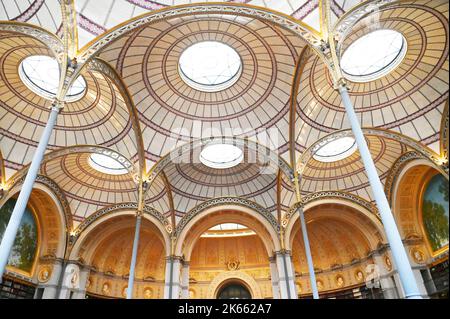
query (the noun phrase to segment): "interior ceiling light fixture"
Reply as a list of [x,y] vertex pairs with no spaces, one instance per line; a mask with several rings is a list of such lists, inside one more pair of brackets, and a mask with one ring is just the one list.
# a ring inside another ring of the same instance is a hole
[[201,163],[211,168],[218,169],[222,169],[231,168],[238,165],[244,160],[244,156],[243,152],[240,148],[233,145],[227,144],[214,144],[206,146],[201,152],[199,158]]
[[92,153],[89,157],[88,161],[91,167],[100,172],[105,174],[112,175],[120,175],[127,174],[128,172],[127,168],[120,162],[118,160],[106,155],[97,153]]
[[334,139],[330,140],[326,140],[322,143],[316,146],[313,158],[321,162],[333,162],[341,160],[346,158],[353,154],[357,149],[357,145],[355,139],[352,137],[341,137]]
[[215,92],[220,91],[232,86],[239,78],[242,71],[242,62],[238,53],[230,46],[220,42],[214,41],[203,41],[192,45],[182,52],[179,62],[179,72],[181,77],[188,85],[197,90],[207,92]]
[[[22,81],[31,91],[44,98],[53,100],[58,92],[60,77],[59,63],[55,59],[49,56],[41,55],[36,55],[25,58],[19,66],[19,75]],[[73,102],[83,97],[86,90],[86,83],[83,77],[79,76],[68,90],[65,101],[69,102]]]
[[342,56],[340,64],[346,78],[355,82],[365,82],[374,80],[384,76],[396,68],[401,62],[405,56],[407,51],[407,42],[402,34],[396,31],[388,29],[381,29],[369,33],[359,38],[349,45]]

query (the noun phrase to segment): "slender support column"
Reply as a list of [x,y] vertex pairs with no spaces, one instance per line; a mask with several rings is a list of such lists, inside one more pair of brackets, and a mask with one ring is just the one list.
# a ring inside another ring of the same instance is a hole
[[12,248],[27,204],[42,161],[51,135],[59,112],[63,105],[54,104],[51,109],[48,121],[44,130],[37,148],[34,153],[32,161],[29,168],[13,211],[0,244],[0,284],[2,279],[9,257]]
[[181,275],[181,298],[184,299],[189,299],[189,270],[190,272],[189,262],[184,261],[182,264]]
[[315,299],[319,299],[319,297],[316,279],[314,267],[312,257],[309,240],[307,230],[304,214],[303,207],[300,207],[298,210],[300,218],[301,228],[304,244],[306,257],[308,266],[310,281],[313,297]]
[[142,218],[140,213],[138,213],[136,218],[135,233],[133,245],[131,262],[130,267],[128,283],[127,294],[127,299],[132,299],[134,282],[135,272],[139,242],[140,229],[141,221]]
[[279,274],[279,281],[280,297],[283,299],[296,299],[294,279],[295,276],[292,267],[292,263],[290,257],[286,251],[282,251],[280,252],[276,252],[276,259],[277,267]]
[[372,190],[382,221],[392,253],[395,265],[396,265],[405,294],[405,298],[420,299],[421,297],[408,257],[403,245],[401,237],[398,230],[383,188],[364,136],[352,103],[349,96],[347,88],[344,84],[340,84],[338,88],[357,144]]
[[166,258],[166,269],[165,284],[164,299],[179,299],[181,286],[180,281],[181,261],[181,257],[177,256],[171,256]]
[[273,257],[269,258],[272,287],[273,299],[280,299],[281,297],[280,295],[279,278],[276,262],[276,257]]

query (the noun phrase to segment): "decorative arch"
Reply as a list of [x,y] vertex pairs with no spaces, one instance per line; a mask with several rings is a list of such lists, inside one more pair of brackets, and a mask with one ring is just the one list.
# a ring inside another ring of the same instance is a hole
[[293,176],[293,171],[289,164],[274,151],[267,147],[262,146],[258,143],[245,138],[229,137],[217,137],[215,138],[202,138],[189,143],[187,143],[178,147],[162,158],[151,168],[147,175],[150,182],[152,182],[164,169],[168,165],[172,162],[180,159],[183,155],[188,154],[193,150],[207,145],[222,144],[230,144],[247,148],[263,156],[273,165],[280,169],[291,182],[294,175]]
[[230,282],[236,281],[245,285],[248,289],[253,299],[262,299],[262,294],[260,288],[256,281],[249,275],[244,272],[238,271],[231,271],[222,273],[215,277],[208,287],[206,299],[215,299],[219,290],[225,285]]
[[[93,214],[79,225],[76,229],[71,232],[71,240],[70,259],[77,259],[82,245],[89,234],[105,222],[118,217],[136,217],[137,203],[124,203],[105,208]],[[171,244],[170,235],[167,230],[170,225],[166,218],[154,209],[146,206],[144,209],[143,219],[147,220],[158,229],[164,243],[164,248],[167,255],[170,255],[170,250]]]
[[[125,156],[116,151],[109,148],[97,145],[76,145],[55,150],[45,155],[40,165],[42,165],[52,160],[69,154],[82,153],[97,153],[116,157],[124,166],[128,171],[131,176],[136,180],[137,173],[135,167],[131,161]],[[13,176],[7,181],[7,190],[15,186],[19,181],[24,179],[28,171],[29,165],[27,165]]]
[[137,145],[137,149],[139,162],[139,175],[141,176],[147,172],[146,165],[143,140],[142,133],[139,120],[137,111],[130,93],[127,87],[115,69],[107,62],[99,58],[95,58],[90,60],[85,69],[99,72],[111,79],[117,87],[125,101],[125,104],[127,107],[131,118],[132,126]]
[[195,4],[196,3],[169,7],[150,12],[129,20],[128,22],[118,26],[90,42],[80,49],[77,60],[83,63],[96,54],[106,45],[133,30],[156,21],[189,15],[214,14],[220,14],[237,15],[255,18],[277,25],[292,32],[302,38],[316,50],[318,54],[322,55],[321,51],[317,48],[321,45],[321,38],[318,32],[300,21],[287,15],[269,9],[246,4],[234,3],[209,3]]
[[[273,252],[281,249],[281,245],[278,236],[278,231],[256,210],[250,207],[237,204],[232,201],[220,201],[216,203],[213,199],[212,201],[205,202],[213,205],[207,205],[203,207],[198,206],[199,211],[184,222],[180,222],[175,233],[177,238],[175,246],[175,255],[184,256],[186,260],[189,260],[192,250],[201,234],[210,228],[221,223],[236,223],[241,224],[254,230],[261,238],[267,250],[268,256],[273,255]],[[275,218],[272,216],[273,220],[276,222]]]
[[[369,208],[374,205],[359,198],[360,202],[354,201],[357,197],[354,195],[347,197],[348,194],[340,194],[337,196],[329,196],[328,192],[324,192],[321,196],[311,199],[304,198],[304,203],[298,203],[293,206],[290,211],[290,216],[283,220],[284,228],[284,242],[286,246],[286,249],[291,250],[296,225],[298,226],[299,215],[296,213],[298,207],[303,206],[306,216],[308,211],[321,205],[329,204],[340,205],[344,208],[349,208],[363,218],[367,220],[368,225],[371,225],[373,232],[374,228],[383,240],[383,243],[387,241],[385,235],[383,226],[379,217],[375,212]],[[333,216],[330,215],[326,217],[338,218],[341,216]],[[368,234],[371,236],[374,234]]]
[[396,170],[393,175],[393,181],[390,192],[390,203],[393,208],[393,213],[399,228],[402,238],[407,239],[413,239],[417,240],[426,246],[429,256],[434,256],[439,255],[442,251],[433,251],[429,242],[422,218],[422,206],[423,196],[429,181],[435,176],[439,174],[444,176],[448,181],[448,176],[442,175],[435,167],[425,160],[416,158],[407,162]]
[[43,28],[25,23],[21,22],[9,21],[0,21],[0,31],[16,33],[32,37],[39,41],[48,47],[53,53],[58,62],[61,63],[63,62],[65,55],[65,49],[63,43],[60,38],[49,32]]
[[[445,166],[439,155],[429,148],[410,138],[399,133],[388,130],[373,128],[363,128],[364,135],[369,135],[376,136],[397,141],[402,144],[411,148],[418,153],[421,157],[430,161],[435,168],[447,176],[448,176],[448,167]],[[353,136],[351,129],[347,129],[331,133],[318,140],[309,147],[299,158],[296,169],[301,174],[314,154],[318,146],[325,141],[343,137],[349,137]]]

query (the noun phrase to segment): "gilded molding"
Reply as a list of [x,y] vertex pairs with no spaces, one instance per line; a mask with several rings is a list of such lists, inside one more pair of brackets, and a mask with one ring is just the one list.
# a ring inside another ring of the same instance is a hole
[[271,213],[270,211],[256,203],[243,198],[235,197],[222,197],[220,198],[216,198],[203,202],[195,207],[187,213],[185,215],[178,223],[175,229],[174,233],[174,237],[178,237],[183,230],[192,219],[197,215],[203,211],[210,208],[223,205],[232,204],[249,208],[257,212],[265,218],[271,225],[276,232],[280,231],[280,227],[275,217]]

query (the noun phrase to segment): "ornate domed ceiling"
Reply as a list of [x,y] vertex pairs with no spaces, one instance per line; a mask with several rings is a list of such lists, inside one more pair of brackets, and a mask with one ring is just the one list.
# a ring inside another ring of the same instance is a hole
[[[448,133],[448,3],[444,1],[393,1],[380,4],[376,1],[317,1],[295,0],[232,1],[199,4],[195,1],[108,0],[100,2],[91,0],[59,1],[4,1],[0,7],[0,153],[2,187],[7,190],[19,183],[26,171],[47,120],[52,101],[31,91],[20,78],[20,65],[25,58],[37,55],[55,57],[60,64],[69,59],[66,86],[70,78],[80,76],[86,81],[86,91],[78,101],[66,102],[58,118],[40,173],[54,181],[65,194],[76,225],[99,212],[115,205],[135,203],[139,200],[138,185],[141,178],[146,182],[144,203],[169,220],[173,230],[182,218],[203,204],[217,199],[240,200],[263,211],[279,222],[297,200],[294,184],[296,172],[300,173],[300,195],[307,196],[321,192],[340,192],[370,203],[374,200],[357,150],[334,160],[321,160],[314,154],[332,137],[351,136],[343,107],[326,59],[328,36],[332,34],[340,56],[358,39],[376,30],[390,29],[401,33],[406,43],[405,55],[394,69],[379,78],[368,81],[348,81],[352,99],[381,179],[386,184],[396,164],[407,154],[414,153],[427,159],[439,159],[444,166]],[[182,78],[179,62],[181,55],[195,43],[214,41],[227,46],[240,56],[241,67],[231,85],[221,90],[201,91]],[[199,161],[199,154],[214,136],[226,144],[237,144],[245,155],[235,167],[212,168]],[[88,163],[92,152],[125,159],[127,174],[113,175],[96,170]]]

